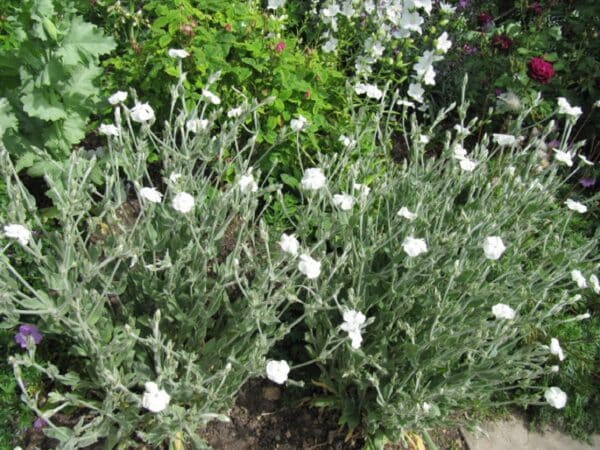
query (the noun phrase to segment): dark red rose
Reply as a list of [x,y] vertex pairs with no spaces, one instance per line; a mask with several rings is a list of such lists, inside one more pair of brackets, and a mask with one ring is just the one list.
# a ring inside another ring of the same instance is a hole
[[531,3],[528,7],[529,10],[538,15],[540,15],[543,13],[543,9],[539,1],[534,1],[536,2]]
[[555,73],[552,63],[549,62],[540,57],[534,57],[527,63],[528,69],[528,76],[532,79],[544,84],[548,83]]
[[505,34],[501,34],[503,35],[497,35],[492,38],[492,46],[498,50],[507,51],[513,46],[513,41]]
[[487,12],[480,12],[478,15],[477,19],[478,23],[481,28],[487,28],[493,21],[493,17]]

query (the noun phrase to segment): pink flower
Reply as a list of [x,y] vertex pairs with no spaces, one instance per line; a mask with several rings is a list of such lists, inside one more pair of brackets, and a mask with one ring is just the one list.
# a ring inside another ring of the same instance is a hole
[[279,41],[275,46],[274,51],[279,54],[283,52],[286,46],[285,42],[281,41]]
[[532,79],[544,84],[548,83],[555,73],[552,63],[540,57],[534,57],[527,63],[528,69],[528,76]]

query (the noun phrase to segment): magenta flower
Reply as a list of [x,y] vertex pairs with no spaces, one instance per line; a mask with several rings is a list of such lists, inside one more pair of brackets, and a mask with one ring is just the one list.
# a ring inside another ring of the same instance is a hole
[[24,324],[19,326],[19,330],[15,336],[15,342],[21,346],[21,348],[27,348],[27,337],[31,336],[33,340],[36,345],[40,343],[42,339],[42,335],[36,326],[28,324]]
[[33,428],[39,430],[40,430],[43,428],[47,425],[47,421],[43,418],[41,417],[39,417],[35,419],[33,423]]

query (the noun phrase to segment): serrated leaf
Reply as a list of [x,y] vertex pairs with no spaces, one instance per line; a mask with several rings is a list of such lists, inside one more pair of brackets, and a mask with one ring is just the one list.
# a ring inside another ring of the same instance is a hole
[[23,169],[28,168],[34,165],[34,164],[38,158],[33,152],[27,152],[21,156],[17,161],[15,165],[15,168],[16,172],[20,172]]
[[23,110],[31,116],[39,118],[48,121],[55,121],[66,118],[67,116],[60,98],[57,93],[48,89],[36,88],[32,88],[28,86],[23,89],[26,93],[20,98],[23,105]]
[[102,68],[95,66],[87,67],[82,65],[77,67],[77,68],[72,74],[70,82],[64,91],[63,95],[81,97],[89,97],[98,95],[99,89],[94,83],[95,79],[102,74]]
[[75,16],[71,22],[71,26],[67,34],[63,40],[61,48],[57,50],[56,54],[62,58],[65,65],[75,65],[80,64],[83,60],[88,62],[94,60],[100,55],[111,52],[116,46],[114,39],[106,36],[94,25],[85,21],[79,16]]

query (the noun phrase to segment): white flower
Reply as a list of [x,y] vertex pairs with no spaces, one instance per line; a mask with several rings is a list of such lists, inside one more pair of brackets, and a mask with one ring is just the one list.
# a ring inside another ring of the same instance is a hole
[[445,13],[450,14],[454,13],[456,11],[456,7],[444,2],[440,2],[439,5],[441,11]]
[[487,258],[493,260],[498,260],[504,252],[506,248],[501,238],[497,236],[489,236],[484,239],[483,246],[484,253]]
[[118,91],[112,95],[108,98],[108,102],[112,105],[116,105],[123,102],[127,99],[128,95],[128,93],[124,91]]
[[285,252],[290,254],[294,256],[297,256],[299,249],[300,244],[298,240],[294,234],[290,235],[283,233],[280,239],[279,244],[280,248]]
[[291,129],[296,132],[300,132],[301,131],[307,127],[308,123],[307,119],[303,116],[299,114],[297,119],[291,119],[290,124]]
[[590,318],[591,316],[592,315],[588,312],[586,312],[586,313],[578,315],[574,318],[577,320],[586,320]]
[[243,112],[243,108],[244,107],[240,106],[236,108],[233,108],[227,112],[227,117],[230,118],[236,118],[241,116]]
[[142,398],[142,407],[143,407],[154,413],[160,412],[167,408],[169,404],[171,398],[164,389],[159,389],[156,383],[152,382],[145,382],[145,392]]
[[561,409],[565,406],[567,401],[567,397],[566,393],[557,387],[551,387],[546,390],[544,395],[547,402],[552,406],[557,409]]
[[405,218],[411,221],[415,219],[417,216],[417,214],[412,212],[405,207],[401,207],[399,211],[397,212],[397,216]]
[[598,100],[594,102],[593,107],[598,108],[600,108],[600,100]]
[[308,279],[313,279],[317,278],[320,274],[321,268],[321,263],[313,258],[306,254],[302,254],[299,258],[298,270],[305,275]]
[[309,168],[305,170],[301,183],[302,188],[308,190],[317,190],[325,186],[326,182],[326,178],[321,169],[319,168]]
[[552,365],[550,369],[552,373],[553,372],[555,373],[559,372],[559,366],[557,365]]
[[342,210],[347,211],[352,209],[354,203],[354,199],[353,197],[349,195],[344,193],[345,194],[337,194],[333,195],[333,204],[338,207]]
[[585,164],[589,166],[593,166],[594,164],[595,163],[589,160],[583,155],[578,155],[578,156],[582,161]]
[[464,159],[460,159],[459,164],[461,169],[464,171],[470,172],[474,170],[478,164],[476,161],[466,158],[462,158]]
[[133,121],[141,123],[149,121],[154,119],[155,117],[153,109],[150,107],[148,103],[136,103],[134,107],[131,110],[131,117]]
[[268,4],[267,9],[274,10],[284,6],[285,2],[285,0],[268,0]]
[[598,277],[594,274],[592,274],[589,279],[590,284],[592,289],[596,294],[600,294],[600,283]]
[[353,139],[344,135],[341,135],[338,140],[345,148],[353,148],[356,144],[356,140]]
[[572,107],[567,100],[563,97],[558,97],[557,102],[559,107],[558,114],[564,114],[571,118],[575,120],[582,114],[581,108],[576,106]]
[[411,257],[415,257],[423,253],[426,253],[428,250],[425,240],[421,239],[414,238],[410,236],[405,238],[402,244],[404,251]]
[[188,193],[184,192],[180,192],[173,198],[172,203],[172,207],[177,211],[183,213],[187,213],[191,211],[194,207],[195,203],[194,197]]
[[248,174],[241,176],[238,182],[238,185],[243,193],[257,192],[258,186],[251,173],[249,172]]
[[559,359],[559,361],[563,361],[565,358],[565,356],[559,342],[557,338],[551,338],[550,349],[550,353],[557,356]]
[[180,49],[178,49],[170,48],[167,53],[169,57],[174,58],[178,58],[182,59],[187,57],[190,55],[186,50]]
[[413,31],[422,34],[421,26],[425,20],[416,12],[409,12],[408,9],[405,9],[402,14],[401,18],[398,25],[400,28],[400,32],[394,34],[394,37],[399,38],[408,37],[410,33],[408,32]]
[[579,213],[583,213],[587,212],[587,207],[581,203],[568,198],[565,202],[566,206],[570,209],[575,211]]
[[498,319],[513,320],[515,316],[515,310],[506,304],[498,303],[492,307],[492,312],[497,320]]
[[442,52],[443,53],[447,53],[447,52],[450,48],[452,44],[452,42],[448,39],[448,35],[447,32],[443,32],[441,36],[437,39],[436,45],[436,49]]
[[174,172],[170,174],[169,179],[169,183],[174,184],[176,184],[178,180],[183,176],[181,175],[183,174]]
[[367,97],[378,100],[382,97],[383,93],[377,86],[371,84],[360,83],[356,84],[354,89],[357,95],[366,94]]
[[101,134],[109,136],[118,136],[119,134],[119,130],[115,125],[111,124],[101,124],[98,131]]
[[466,136],[470,134],[470,132],[468,128],[463,126],[459,124],[456,124],[453,128],[455,129],[458,135]]
[[430,141],[430,137],[426,135],[422,134],[420,134],[419,137],[419,142],[423,144],[428,144]]
[[422,8],[427,12],[425,13],[430,14],[432,9],[432,0],[405,0],[404,6],[407,8]]
[[[400,99],[396,101],[399,106],[411,107],[414,108],[415,106],[416,105],[412,102],[405,99]],[[422,97],[421,100],[422,102]]]
[[333,37],[329,37],[329,39],[322,45],[322,49],[324,53],[330,53],[335,52],[335,51],[337,47],[338,41],[337,39]]
[[460,160],[465,159],[467,155],[467,150],[459,143],[455,143],[452,148],[453,152],[453,158]]
[[513,135],[503,134],[497,134],[493,133],[493,139],[498,145],[503,146],[509,146],[515,144],[516,140],[516,139]]
[[583,289],[587,287],[587,283],[585,278],[580,270],[575,269],[571,271],[571,276],[572,280],[576,283],[579,288]]
[[31,231],[24,226],[19,224],[9,224],[4,226],[3,231],[4,229],[4,236],[15,239],[22,245],[24,246],[28,244],[32,237]]
[[206,130],[208,128],[209,122],[207,119],[201,119],[195,118],[197,119],[191,119],[186,122],[186,128],[189,132],[196,133]]
[[267,378],[272,381],[278,384],[283,384],[288,379],[288,375],[290,371],[290,368],[288,364],[285,360],[276,361],[274,360],[269,360],[266,365],[266,370]]
[[429,413],[432,407],[429,403],[425,402],[423,402],[421,406],[422,409],[425,414]]
[[348,310],[343,313],[343,317],[344,321],[340,327],[344,331],[348,332],[348,336],[351,340],[351,344],[354,349],[360,348],[362,341],[361,329],[366,319],[365,315],[358,311],[354,310]]
[[216,95],[210,91],[206,89],[202,89],[202,96],[206,97],[210,103],[215,104],[213,105],[218,105],[221,103],[221,99]]
[[358,191],[359,191],[359,193],[362,198],[366,198],[369,194],[371,189],[366,185],[358,183],[354,183],[353,186],[353,190]]
[[140,190],[140,196],[146,200],[153,203],[160,203],[162,198],[163,194],[153,187],[151,188],[146,187],[142,187]]
[[420,83],[411,83],[408,88],[407,95],[412,98],[416,101],[420,103],[424,102],[423,98],[424,90]]
[[413,70],[415,70],[417,77],[423,77],[423,80],[426,85],[435,85],[435,71],[433,68],[433,63],[441,59],[440,55],[435,55],[434,51],[425,51],[422,56],[420,56],[417,62],[413,66]]
[[573,160],[574,152],[569,151],[565,152],[558,150],[554,150],[555,155],[554,156],[555,159],[565,164],[569,167],[573,166]]

